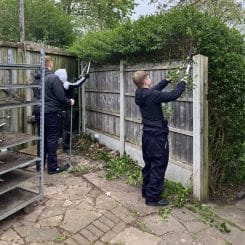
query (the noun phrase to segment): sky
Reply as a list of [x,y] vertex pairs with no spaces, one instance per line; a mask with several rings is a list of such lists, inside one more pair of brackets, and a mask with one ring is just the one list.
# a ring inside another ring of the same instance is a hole
[[153,14],[155,12],[156,8],[153,4],[149,5],[149,0],[137,0],[135,1],[138,5],[139,4],[135,9],[135,14],[132,15],[132,19],[136,19],[140,17],[142,15],[146,15]]

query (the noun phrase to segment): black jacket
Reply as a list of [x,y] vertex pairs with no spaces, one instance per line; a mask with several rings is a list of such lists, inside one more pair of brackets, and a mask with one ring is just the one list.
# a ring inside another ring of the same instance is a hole
[[[137,88],[135,94],[135,103],[140,107],[140,111],[142,116],[142,123],[145,125],[151,124],[153,127],[156,121],[158,125],[158,121],[163,122],[164,120],[164,115],[163,115],[161,103],[173,101],[180,97],[184,91],[187,84],[183,81],[181,81],[177,84],[176,88],[171,91],[167,92],[162,92],[161,90],[165,87],[167,86],[168,82],[167,80],[163,80],[158,83],[158,84],[151,88]],[[168,127],[164,124],[165,126],[163,127]]]
[[63,110],[70,106],[71,103],[69,99],[65,96],[65,92],[63,86],[63,84],[58,77],[53,72],[46,70],[45,75],[45,113],[51,113],[55,112],[59,113]]

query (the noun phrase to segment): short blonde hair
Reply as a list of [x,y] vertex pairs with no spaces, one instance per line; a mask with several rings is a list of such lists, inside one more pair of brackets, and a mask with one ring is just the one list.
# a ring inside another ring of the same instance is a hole
[[146,71],[136,71],[133,75],[132,80],[133,78],[133,81],[138,88],[139,88],[143,87],[145,78],[149,75]]
[[50,65],[53,65],[53,60],[51,56],[45,56],[45,67],[50,67]]

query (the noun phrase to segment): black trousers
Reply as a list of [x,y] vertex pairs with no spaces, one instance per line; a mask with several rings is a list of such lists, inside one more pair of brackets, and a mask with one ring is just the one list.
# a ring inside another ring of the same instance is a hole
[[62,140],[63,146],[63,150],[69,150],[70,148],[70,137],[71,131],[70,133],[71,123],[71,109],[66,110],[63,114],[63,123],[64,121],[63,128],[63,135]]
[[163,190],[164,178],[168,163],[169,156],[169,152],[168,133],[161,133],[152,131],[143,131],[142,140],[142,145],[143,157],[145,164],[144,168],[142,170],[143,181],[142,188],[142,195],[146,196],[146,201],[153,202],[158,202],[161,198],[161,194]]
[[62,117],[61,113],[57,113],[56,112],[52,113],[45,113],[44,133],[44,145],[45,159],[47,155],[47,162],[48,170],[54,170],[58,167],[57,158],[57,152],[59,136],[60,136],[61,124]]

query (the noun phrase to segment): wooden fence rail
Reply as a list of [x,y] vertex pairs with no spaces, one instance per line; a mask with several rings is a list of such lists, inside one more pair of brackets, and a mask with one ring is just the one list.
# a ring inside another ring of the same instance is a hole
[[[137,70],[147,70],[154,84],[167,76],[168,72],[178,68],[184,62],[178,61],[168,62],[160,64],[147,64],[125,65],[122,60],[119,65],[93,68],[89,80],[82,89],[84,97],[82,101],[82,109],[83,111],[82,124],[83,131],[97,136],[100,142],[111,148],[119,151],[121,155],[125,153],[130,155],[134,159],[142,166],[144,165],[141,152],[141,141],[142,129],[140,112],[134,101],[135,86],[132,81],[132,75]],[[192,71],[194,85],[193,90],[181,98],[174,102],[168,103],[171,110],[171,116],[169,120],[169,124],[170,132],[169,136],[170,148],[170,159],[166,177],[175,181],[180,182],[186,186],[193,185],[194,195],[200,200],[205,201],[208,196],[208,166],[207,161],[208,147],[207,134],[208,136],[207,93],[207,58],[201,55],[195,56]],[[171,90],[171,85],[166,88]]]

